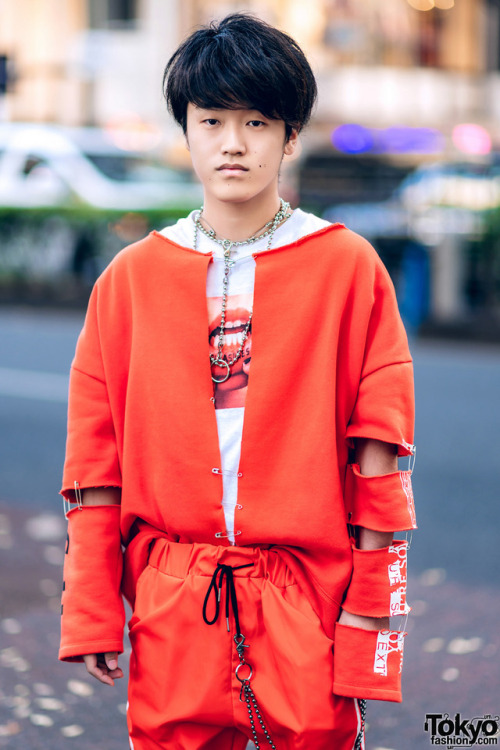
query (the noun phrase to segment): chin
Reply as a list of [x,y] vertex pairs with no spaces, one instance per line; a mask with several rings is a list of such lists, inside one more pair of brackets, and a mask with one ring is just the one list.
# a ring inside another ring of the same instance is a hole
[[262,196],[261,192],[252,193],[233,190],[230,194],[226,193],[216,197],[221,203],[232,204],[245,204],[257,199]]

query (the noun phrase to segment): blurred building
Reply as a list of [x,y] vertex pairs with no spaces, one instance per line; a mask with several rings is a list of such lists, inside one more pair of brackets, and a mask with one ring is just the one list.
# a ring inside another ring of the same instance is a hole
[[169,51],[173,49],[181,33],[181,2],[175,0],[0,0],[0,53],[7,55],[10,78],[4,105],[4,118],[12,120],[55,122],[71,125],[105,125],[119,121],[140,122],[156,127],[163,123],[164,110],[161,93],[161,73]]
[[500,140],[499,0],[307,0],[248,0],[244,3],[221,0],[27,0],[0,0],[0,56],[5,55],[10,81],[3,102],[3,119],[53,121],[69,124],[105,124],[119,120],[145,123],[175,133],[167,123],[161,91],[161,77],[164,64],[177,44],[195,25],[234,10],[249,10],[289,31],[303,45],[318,75],[320,94],[318,109],[308,142],[328,142],[332,126],[342,123],[359,123],[381,128],[396,125],[423,125],[440,129],[447,137],[458,122],[476,122],[486,127],[497,144]]
[[[290,169],[287,198],[299,193],[302,204],[321,212],[340,203],[373,204],[368,223],[391,223],[393,216],[378,210],[409,171],[429,160],[447,158],[454,162],[485,159],[497,169],[500,149],[500,0],[247,0],[241,3],[228,0],[0,0],[0,119],[76,125],[96,125],[121,130],[120,147],[149,147],[163,141],[166,156],[174,164],[185,166],[189,159],[181,132],[166,114],[161,85],[164,66],[177,44],[197,26],[233,11],[248,10],[288,32],[302,45],[318,77],[319,101],[315,116],[303,136],[303,152],[299,170]],[[464,287],[481,288],[480,275],[489,281],[495,261],[483,262],[480,251],[471,252],[466,243],[478,238],[462,229],[456,213],[445,212],[437,216],[431,211],[422,214],[420,223],[433,230],[446,217],[440,237],[423,240],[419,275],[423,278],[425,261],[431,268],[430,288],[419,293],[421,299],[431,294],[431,314],[437,319],[454,319],[464,314]],[[458,205],[472,212],[493,206],[489,197],[479,206],[481,187],[474,173],[451,187],[462,194]],[[393,277],[418,278],[410,261],[408,235],[390,238],[394,252]],[[498,205],[498,178],[495,183],[483,183]],[[500,306],[500,277],[495,294],[495,305]],[[415,289],[407,285],[406,297],[416,298]],[[385,247],[372,238],[383,257]],[[363,212],[352,207],[357,218]],[[425,313],[423,302],[418,317]]]

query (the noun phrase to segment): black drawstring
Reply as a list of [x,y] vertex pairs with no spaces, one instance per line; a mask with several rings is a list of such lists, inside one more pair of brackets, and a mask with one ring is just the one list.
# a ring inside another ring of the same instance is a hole
[[[234,567],[219,563],[213,573],[209,587],[206,594],[203,606],[203,618],[206,624],[212,625],[219,619],[221,592],[224,579],[226,577],[226,615],[227,631],[230,632],[229,618],[230,612],[230,602],[233,610],[236,632],[234,639],[239,659],[239,663],[235,671],[235,675],[241,684],[240,701],[245,701],[247,708],[253,740],[256,750],[260,750],[261,747],[255,726],[258,721],[265,737],[265,741],[271,746],[271,750],[276,750],[276,746],[273,741],[268,730],[250,683],[253,672],[252,666],[246,661],[244,649],[248,649],[249,645],[245,643],[246,638],[242,634],[240,628],[237,599],[234,578],[234,571],[245,568],[252,567],[254,563],[247,564]],[[207,616],[207,606],[212,590],[215,595],[215,613],[213,619],[209,620]],[[247,675],[245,677],[239,674],[241,670]]]
[[[226,579],[226,606],[225,611],[227,627],[227,631],[230,631],[229,621],[230,607],[230,601],[234,616],[237,636],[241,636],[236,593],[233,571],[244,568],[251,567],[255,564],[251,563],[234,567],[219,563],[214,572],[203,605],[203,618],[206,624],[211,625],[217,621],[220,609],[220,602],[222,585],[225,577]],[[212,590],[215,595],[215,613],[213,619],[209,620],[207,616],[207,606]]]

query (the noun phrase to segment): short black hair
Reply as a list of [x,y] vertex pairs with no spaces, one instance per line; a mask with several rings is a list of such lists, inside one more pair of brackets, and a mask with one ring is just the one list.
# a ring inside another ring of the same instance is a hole
[[317,88],[314,74],[301,48],[289,35],[248,13],[232,13],[218,22],[214,21],[191,34],[178,48],[167,63],[163,79],[163,90],[169,111],[186,133],[188,102],[204,109],[255,109],[270,119],[279,119],[285,122],[286,140],[290,137],[293,128],[299,131],[308,123],[317,95]]

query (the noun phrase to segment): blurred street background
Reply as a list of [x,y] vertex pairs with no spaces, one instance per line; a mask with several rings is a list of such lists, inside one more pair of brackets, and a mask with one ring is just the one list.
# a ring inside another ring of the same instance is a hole
[[419,528],[411,547],[409,598],[413,608],[407,627],[403,704],[368,703],[368,750],[422,750],[432,745],[424,729],[425,713],[461,714],[462,719],[500,715],[500,559],[498,497],[500,462],[498,457],[500,361],[500,0],[247,0],[0,0],[0,748],[126,750],[126,681],[110,689],[89,678],[81,666],[57,663],[60,596],[65,523],[58,493],[64,452],[68,371],[91,286],[102,269],[123,246],[199,207],[202,199],[180,131],[166,115],[161,89],[163,67],[178,43],[197,25],[235,10],[250,10],[294,36],[306,51],[319,81],[319,103],[297,158],[283,164],[282,193],[290,202],[364,234],[376,247],[393,278],[415,361],[417,412],[415,490]]

